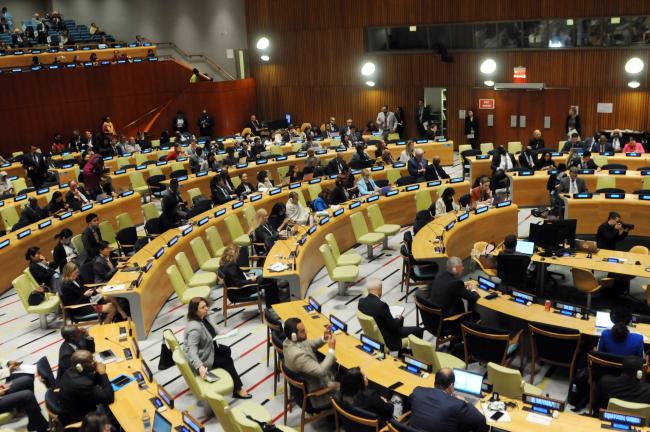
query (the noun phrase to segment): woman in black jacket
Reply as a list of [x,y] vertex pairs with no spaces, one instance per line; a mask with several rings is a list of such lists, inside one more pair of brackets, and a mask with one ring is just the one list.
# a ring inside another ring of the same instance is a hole
[[[266,306],[269,308],[279,301],[277,286],[273,280],[265,280],[261,275],[246,275],[237,262],[239,256],[240,248],[234,244],[231,244],[226,247],[220,260],[220,266],[219,271],[224,280],[225,287],[241,287],[252,284],[258,284],[260,289],[264,288],[265,294]],[[255,294],[256,290],[256,286],[251,286],[235,291],[229,292],[228,296],[231,301],[237,301],[243,298],[249,297]]]
[[[64,306],[68,306],[83,305],[91,303],[91,297],[97,294],[94,288],[85,288],[79,281],[79,268],[75,263],[71,262],[65,265],[63,269],[61,293],[61,300]],[[86,317],[95,313],[99,313],[104,314],[103,323],[111,323],[116,314],[117,310],[112,302],[106,302],[102,299],[94,305],[88,305],[69,310],[73,318],[79,318]]]
[[36,246],[32,246],[27,250],[25,258],[29,263],[29,271],[38,284],[47,286],[49,291],[55,291],[56,289],[55,285],[57,276],[55,263],[51,263],[47,261],[40,251],[40,248]]
[[58,241],[53,250],[53,260],[60,272],[62,272],[65,265],[69,262],[76,260],[78,256],[78,252],[71,242],[73,235],[72,230],[65,228],[59,233],[55,237]]
[[466,136],[468,143],[470,143],[473,149],[479,149],[479,126],[478,119],[474,115],[474,111],[471,109],[469,109],[465,118],[464,132]]
[[288,219],[286,215],[286,205],[281,202],[277,202],[272,208],[271,213],[268,219],[268,224],[275,230],[279,232],[285,227],[288,222]]
[[389,420],[393,417],[394,408],[392,403],[388,402],[385,398],[381,397],[376,391],[368,389],[368,382],[367,378],[361,371],[359,367],[355,367],[348,370],[342,375],[340,385],[340,393],[338,399],[351,408],[359,408],[377,416],[382,424]]
[[49,215],[54,215],[65,210],[69,209],[69,206],[64,200],[63,194],[59,191],[55,191],[52,195],[51,199],[46,208]]

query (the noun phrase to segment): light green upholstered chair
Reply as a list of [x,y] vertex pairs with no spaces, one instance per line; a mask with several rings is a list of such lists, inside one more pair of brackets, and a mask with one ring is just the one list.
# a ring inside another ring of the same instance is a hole
[[325,237],[325,239],[330,248],[332,255],[334,258],[337,266],[343,266],[350,265],[357,266],[361,263],[362,259],[361,255],[351,252],[347,252],[341,255],[336,239],[332,233],[328,233]]
[[77,252],[80,256],[84,251],[85,250],[82,239],[82,234],[78,234],[74,236],[73,236],[71,240],[71,242],[77,251]]
[[278,167],[277,170],[278,178],[281,180],[285,178],[287,174],[289,169],[289,166],[280,166],[282,167]]
[[256,210],[253,206],[249,205],[249,206],[245,207],[243,211],[244,218],[248,227],[249,231],[253,230],[255,227],[255,216]]
[[490,153],[488,152],[494,150],[494,144],[492,143],[481,143],[480,146],[481,153],[486,154]]
[[116,235],[114,229],[112,225],[109,221],[104,221],[99,224],[99,229],[101,236],[102,240],[108,242],[112,249],[117,249],[119,246],[116,239]]
[[[13,421],[14,418],[12,413],[0,413],[0,425],[8,423]],[[14,429],[0,428],[0,432],[15,432],[15,430]]]
[[142,208],[145,221],[147,221],[160,217],[160,212],[156,206],[155,203],[149,203],[143,204]]
[[117,166],[118,168],[122,168],[122,167],[130,164],[130,158],[128,157],[118,157],[116,161]]
[[417,191],[415,195],[416,207],[416,211],[427,210],[433,203],[431,196],[430,189],[422,189]]
[[184,304],[188,304],[193,297],[201,297],[208,298],[210,294],[210,287],[206,286],[188,287],[176,265],[172,265],[167,268],[166,272],[179,299]]
[[513,154],[513,155],[521,152],[522,148],[522,143],[520,142],[508,142],[507,145],[508,152]]
[[401,229],[400,225],[394,224],[386,224],[384,220],[383,215],[380,208],[377,204],[371,204],[367,210],[371,225],[373,231],[384,234],[384,239],[383,248],[386,249],[388,248],[388,237],[397,234]]
[[215,273],[209,272],[195,273],[190,264],[189,260],[184,252],[180,252],[175,255],[175,262],[186,284],[191,288],[202,286],[207,286],[211,287],[216,285],[217,277]]
[[386,169],[386,174],[389,184],[394,185],[397,181],[402,176],[399,168],[392,168],[387,170]]
[[245,234],[237,215],[228,215],[224,220],[231,239],[234,244],[240,247],[247,247],[251,244],[251,240],[249,235]]
[[201,190],[198,188],[192,188],[187,191],[190,203],[193,203],[193,199],[196,197],[201,195]]
[[11,229],[19,220],[19,215],[16,206],[8,206],[0,208],[0,214],[2,217],[5,229],[8,233]]
[[458,147],[458,154],[461,155],[463,151],[469,150],[473,149],[472,148],[471,144],[460,144]]
[[616,177],[612,176],[597,176],[597,179],[596,190],[607,188],[616,188]]
[[435,373],[442,368],[450,368],[465,369],[466,365],[465,362],[450,354],[442,352],[436,351],[434,347],[428,342],[413,335],[408,335],[409,346],[412,351],[413,355],[416,359],[432,365],[432,373]]
[[129,179],[133,190],[138,193],[142,196],[144,201],[146,201],[146,197],[151,196],[151,192],[149,187],[144,178],[141,171],[134,171],[129,173]]
[[55,312],[59,310],[60,302],[57,296],[46,297],[46,299],[41,303],[35,306],[29,305],[28,300],[29,296],[35,287],[32,283],[27,275],[23,274],[13,280],[12,284],[20,299],[26,312],[30,314],[35,314],[39,315],[41,329],[47,329],[47,315]]
[[121,213],[116,216],[117,228],[118,233],[120,230],[130,227],[134,227],[135,225],[129,213]]
[[[386,344],[382,334],[378,327],[374,318],[359,311],[357,311],[356,316],[365,335],[383,344],[384,344],[384,349],[387,354],[390,351]],[[408,338],[402,338],[402,348],[408,348],[409,344]]]
[[168,347],[172,352],[176,350],[178,348],[180,348],[180,343],[171,329],[168,328],[163,331],[163,338],[165,342]]
[[610,398],[608,403],[607,410],[610,411],[614,411],[632,415],[640,416],[645,418],[645,424],[648,424],[648,420],[650,417],[650,404],[630,402],[615,398]]
[[322,187],[319,182],[315,184],[310,184],[308,187],[308,191],[311,201],[315,201],[318,196],[322,190]]
[[205,244],[202,237],[196,237],[190,241],[190,245],[198,264],[200,269],[205,272],[209,272],[216,275],[219,267],[219,259],[211,257]]
[[362,213],[358,212],[350,215],[350,220],[357,243],[359,243],[367,246],[367,255],[368,259],[373,259],[373,245],[384,242],[385,234],[376,232],[369,232],[365,219]]
[[218,231],[215,226],[211,226],[206,229],[206,236],[210,253],[213,258],[220,258],[223,254],[225,247]]
[[270,423],[272,419],[271,415],[266,408],[258,403],[248,400],[239,403],[234,407],[230,407],[227,401],[219,394],[209,391],[206,394],[206,399],[222,427],[224,431],[233,432],[241,432],[244,430],[240,425],[247,427],[254,427],[251,421],[247,419],[247,415],[259,421]]
[[608,161],[607,157],[602,155],[596,154],[592,155],[593,162],[599,167],[603,167],[601,166],[607,165]]
[[645,175],[647,176],[643,176],[641,189],[646,189],[644,190],[650,189],[650,175]]
[[508,398],[521,400],[522,394],[525,393],[536,395],[542,395],[543,391],[537,387],[524,381],[521,374],[518,370],[505,367],[489,361],[487,366],[488,372],[488,379],[493,385],[493,391]]
[[234,384],[229,374],[223,369],[212,369],[210,372],[220,378],[216,381],[211,383],[203,379],[193,371],[182,348],[179,348],[173,351],[173,359],[185,381],[194,396],[199,400],[205,400],[214,395],[228,395],[232,395]]
[[358,266],[353,266],[349,265],[343,266],[337,266],[329,246],[326,244],[322,244],[319,248],[324,260],[327,271],[330,279],[338,283],[338,289],[339,295],[345,295],[346,289],[346,284],[355,282],[359,274],[359,270]]
[[140,153],[136,153],[134,156],[134,160],[136,165],[141,165],[145,164],[149,160],[145,154]]

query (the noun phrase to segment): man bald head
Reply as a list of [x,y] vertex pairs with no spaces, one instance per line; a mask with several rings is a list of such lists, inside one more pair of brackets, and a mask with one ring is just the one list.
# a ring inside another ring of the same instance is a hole
[[454,388],[455,377],[452,369],[448,368],[442,368],[435,374],[435,380],[434,384],[435,388],[442,390],[451,395],[453,394]]

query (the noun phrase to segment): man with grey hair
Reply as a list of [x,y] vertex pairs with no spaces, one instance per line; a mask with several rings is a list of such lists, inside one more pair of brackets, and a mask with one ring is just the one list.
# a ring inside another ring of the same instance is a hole
[[434,306],[441,308],[444,316],[452,316],[466,311],[462,300],[466,300],[468,304],[468,310],[473,310],[475,304],[479,297],[474,283],[470,282],[463,282],[461,278],[464,272],[464,266],[462,260],[457,257],[449,257],[446,264],[446,270],[439,272],[429,288],[429,295],[426,301]]
[[424,151],[420,148],[416,148],[414,153],[414,157],[409,160],[407,168],[410,176],[423,179],[424,177],[428,162],[424,157]]
[[377,325],[387,346],[390,351],[398,351],[402,349],[402,338],[405,338],[412,334],[422,339],[424,329],[417,327],[412,327],[404,326],[404,318],[401,314],[397,316],[393,315],[388,304],[381,300],[382,290],[382,281],[376,278],[369,278],[366,283],[366,287],[368,292],[367,296],[359,300],[358,309],[363,314],[368,315],[374,318]]

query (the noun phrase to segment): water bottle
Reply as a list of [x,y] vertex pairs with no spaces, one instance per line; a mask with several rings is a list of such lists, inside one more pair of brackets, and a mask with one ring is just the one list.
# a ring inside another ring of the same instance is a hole
[[393,418],[398,419],[396,418],[402,417],[401,416],[403,412],[403,404],[402,399],[399,395],[395,394],[390,400],[393,405],[394,408],[393,413]]
[[143,426],[145,431],[149,431],[151,428],[151,420],[147,410],[143,410],[142,419]]

